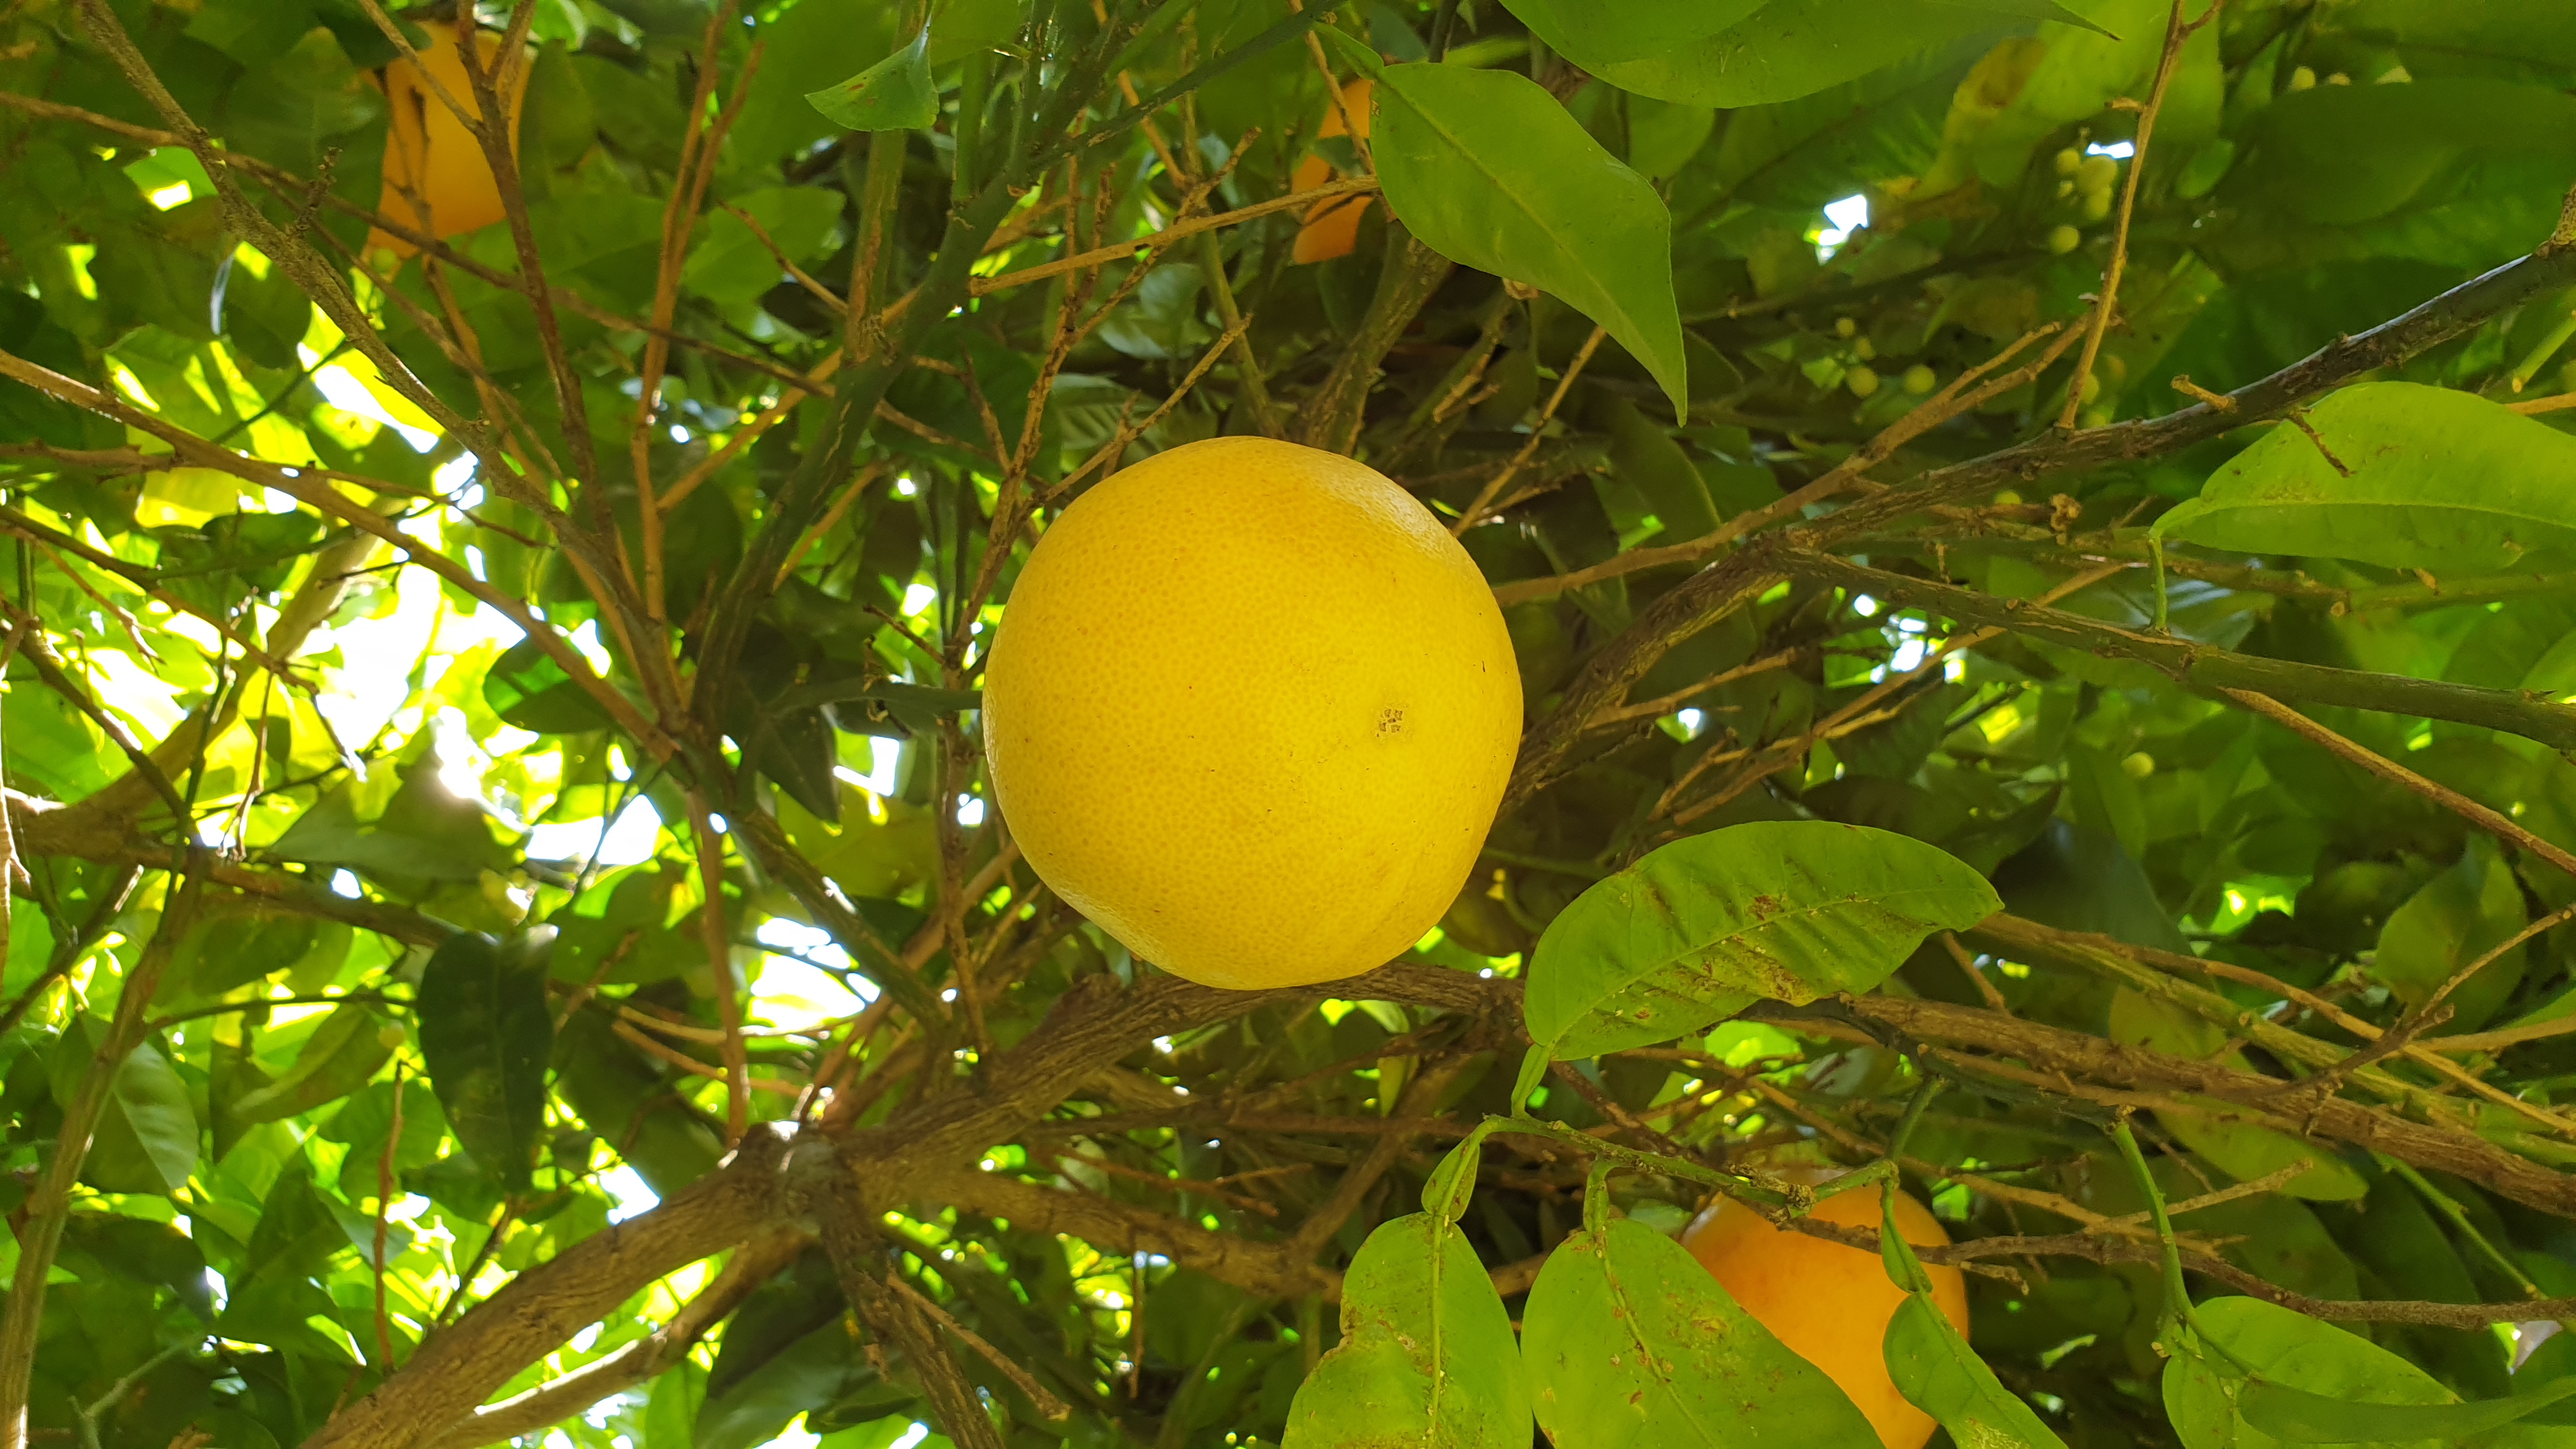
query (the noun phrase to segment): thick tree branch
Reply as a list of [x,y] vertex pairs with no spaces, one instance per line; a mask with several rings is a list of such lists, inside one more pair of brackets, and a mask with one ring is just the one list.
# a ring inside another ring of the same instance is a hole
[[1452,263],[1413,238],[1399,226],[1389,226],[1386,254],[1376,290],[1354,337],[1344,345],[1329,376],[1304,405],[1306,421],[1301,440],[1310,446],[1347,455],[1358,440],[1368,397],[1377,383],[1385,357],[1452,269]]
[[653,1332],[586,1366],[511,1398],[482,1407],[441,1434],[424,1441],[425,1449],[472,1449],[542,1432],[612,1395],[637,1386],[678,1365],[704,1335],[779,1271],[790,1265],[809,1241],[803,1233],[783,1228],[745,1245],[712,1284]]
[[5,1304],[0,1304],[0,1449],[24,1449],[28,1439],[28,1397],[49,1276],[77,1183],[116,1077],[148,1033],[150,1004],[164,973],[197,913],[208,853],[197,848],[187,852],[188,866],[141,957],[122,983],[111,1022],[64,1110],[52,1154],[28,1199],[26,1225],[16,1229],[20,1254]]
[[964,1449],[1006,1449],[1002,1436],[973,1386],[939,1338],[937,1327],[919,1303],[900,1290],[900,1280],[888,1258],[889,1245],[875,1232],[869,1211],[845,1198],[823,1205],[821,1236],[849,1305],[869,1331],[871,1356],[877,1358],[880,1375],[888,1371],[882,1352],[887,1348],[898,1349],[919,1380],[943,1431]]
[[365,1397],[341,1410],[305,1442],[305,1449],[413,1449],[472,1416],[495,1389],[653,1281],[775,1226],[783,1199],[784,1140],[768,1133],[753,1133],[729,1164],[668,1198],[660,1206],[604,1229],[518,1277],[445,1330],[430,1335],[402,1368]]

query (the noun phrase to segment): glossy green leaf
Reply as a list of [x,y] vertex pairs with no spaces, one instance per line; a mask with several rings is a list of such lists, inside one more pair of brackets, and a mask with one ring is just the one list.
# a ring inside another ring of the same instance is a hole
[[2359,1402],[2344,1396],[2319,1394],[2257,1379],[2246,1382],[2237,1395],[2238,1410],[2248,1425],[2284,1443],[2351,1444],[2371,1435],[2383,1440],[2422,1437],[2453,1441],[2520,1421],[2576,1392],[2576,1379],[2563,1379],[2543,1390],[2510,1398],[2437,1405],[2399,1405]]
[[867,132],[927,128],[937,121],[938,93],[931,74],[929,56],[930,29],[926,25],[905,48],[835,85],[806,94],[807,101],[825,117],[848,130]]
[[1763,9],[1772,0],[1640,0],[1616,6],[1590,6],[1578,0],[1510,0],[1506,8],[1555,49],[1597,73],[1602,65],[1655,57],[1721,33]]
[[1926,1293],[1909,1294],[1891,1318],[1883,1345],[1890,1376],[1903,1397],[1942,1423],[1957,1443],[1984,1449],[2064,1449],[2063,1442],[2021,1398],[2006,1389]]
[[1531,1410],[1519,1351],[1505,1310],[1476,1254],[1458,1231],[1430,1214],[1415,1214],[1380,1224],[1353,1260],[1344,1281],[1340,1340],[1295,1393],[1282,1449],[1526,1449],[1530,1438]]
[[1985,878],[1933,846],[1885,831],[1818,821],[1747,823],[1673,842],[1587,890],[1548,926],[1536,950],[1523,1006],[1531,1037],[1562,1060],[1693,1033],[1763,996],[1801,1004],[1828,993],[1872,989],[1933,930],[1967,928],[2001,908]]
[[[2438,1405],[2453,1401],[2450,1393],[2408,1360],[2347,1331],[2261,1300],[2229,1296],[2201,1304],[2194,1313],[2202,1332],[2276,1385],[2351,1401],[2359,1406]],[[2181,1353],[2167,1361],[2161,1388],[2168,1415],[2187,1449],[2270,1449],[2284,1440],[2244,1422],[2237,1401],[2247,1381],[2235,1367],[2209,1354]],[[2352,1443],[2396,1449],[2432,1449],[2438,1438],[2399,1439],[2379,1434]]]
[[545,956],[553,931],[543,928],[505,943],[477,933],[460,934],[439,947],[424,968],[416,998],[419,1042],[437,1095],[461,1146],[514,1191],[527,1187],[543,1125],[547,1065],[554,1035],[547,994]]
[[1547,92],[1517,73],[1417,63],[1391,66],[1375,89],[1373,151],[1389,206],[1414,236],[1446,258],[1551,292],[1603,326],[1652,373],[1678,411],[1686,412],[1684,345],[1672,285],[1671,218],[1650,183],[1604,150]]
[[1719,0],[1702,6],[1686,0],[1656,0],[1632,6],[1589,7],[1570,0],[1511,0],[1509,7],[1533,32],[1588,71],[1626,90],[1667,101],[1729,109],[1790,100],[1870,72],[1908,55],[1988,31],[2001,32],[2045,19],[2098,30],[2090,19],[2052,0],[1919,0],[1902,6],[1857,6],[1830,0]]
[[1892,1381],[1906,1400],[1938,1420],[1958,1444],[1975,1449],[2065,1449],[2063,1442],[2021,1398],[2005,1388],[1932,1298],[1930,1277],[1897,1221],[1890,1184],[1881,1183],[1880,1254],[1890,1280],[1907,1292],[1882,1337],[1882,1353]]
[[1868,1421],[1832,1381],[1773,1337],[1678,1242],[1633,1220],[1619,1219],[1571,1234],[1552,1252],[1530,1292],[1523,1315],[1523,1354],[1535,1416],[1554,1444],[1662,1449],[1666,1446],[1770,1444],[1865,1444],[1873,1437]]
[[2214,473],[2198,497],[2166,513],[2154,526],[2159,536],[2223,549],[2340,558],[2439,573],[2505,570],[2533,552],[2576,550],[2576,438],[2471,393],[2410,383],[2380,382],[2346,387],[2308,412],[2317,438],[2284,423]]

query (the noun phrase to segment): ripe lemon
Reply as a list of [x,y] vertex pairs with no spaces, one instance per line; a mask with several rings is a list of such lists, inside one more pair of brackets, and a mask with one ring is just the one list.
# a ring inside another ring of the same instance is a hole
[[1479,570],[1428,509],[1379,473],[1339,455],[1278,441],[1230,436],[1178,447],[1118,473],[1079,499],[1050,525],[1020,574],[992,643],[981,714],[990,777],[1003,817],[1030,864],[1055,892],[1151,964],[1212,987],[1259,989],[1339,979],[1379,966],[1416,941],[1450,907],[1475,862],[1513,762],[1521,719],[1520,681],[1503,619]]
[[[1888,1277],[1877,1254],[1774,1226],[1756,1211],[1723,1197],[1687,1228],[1681,1241],[1751,1315],[1784,1344],[1833,1380],[1874,1425],[1887,1449],[1921,1449],[1937,1427],[1935,1420],[1903,1398],[1887,1373],[1882,1345],[1887,1326],[1905,1296]],[[1865,1187],[1822,1200],[1809,1215],[1817,1221],[1872,1228],[1879,1226],[1880,1192]],[[1956,1267],[1927,1264],[1936,1304],[1963,1335],[1969,1326],[1964,1275]],[[1896,1217],[1907,1242],[1919,1246],[1946,1245],[1951,1239],[1927,1208],[1910,1196],[1900,1195]],[[1833,1174],[1810,1171],[1785,1175],[1816,1182]]]
[[[479,103],[465,69],[453,22],[418,22],[429,38],[420,48],[421,68],[400,57],[385,69],[382,82],[390,110],[379,211],[390,220],[444,239],[475,231],[505,218],[496,180],[477,139],[422,78],[424,68],[466,110],[480,117]],[[507,94],[511,153],[516,157],[518,127],[528,71],[522,66]],[[412,243],[378,229],[369,242],[408,257],[417,249]],[[480,33],[481,65],[491,74],[500,62],[500,40]],[[430,213],[425,224],[407,192],[417,193]]]
[[[1294,242],[1291,260],[1300,264],[1324,261],[1350,254],[1355,249],[1360,227],[1372,198],[1366,195],[1330,198],[1308,208]],[[1317,133],[1319,139],[1351,135],[1364,142],[1370,136],[1373,81],[1361,78],[1340,89],[1339,105],[1329,105]],[[1332,180],[1335,168],[1323,156],[1310,155],[1301,160],[1292,175],[1292,190],[1306,192]]]

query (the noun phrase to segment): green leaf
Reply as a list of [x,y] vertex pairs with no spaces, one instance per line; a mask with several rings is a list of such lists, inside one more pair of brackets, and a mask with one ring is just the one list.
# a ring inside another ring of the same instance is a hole
[[105,1190],[164,1194],[185,1189],[198,1159],[199,1132],[187,1085],[171,1062],[154,1044],[139,1044],[116,1071],[83,1173],[84,1179]]
[[2047,20],[2099,30],[2090,19],[2052,0],[1920,0],[1906,5],[1860,6],[1837,0],[1771,0],[1768,4],[1720,0],[1702,6],[1679,0],[1610,7],[1581,5],[1575,0],[1509,0],[1508,8],[1552,47],[1588,71],[1627,91],[1667,101],[1729,109],[1792,100],[1878,69],[1905,57],[1986,31],[1999,31]]
[[836,85],[808,93],[805,99],[827,118],[849,130],[870,132],[929,128],[937,121],[938,95],[928,60],[929,28],[926,24],[907,47]]
[[684,284],[718,304],[730,305],[753,301],[787,278],[775,254],[734,211],[738,210],[758,223],[781,253],[800,264],[811,261],[840,217],[841,199],[834,193],[814,187],[771,187],[730,199],[730,211],[710,207],[700,239],[690,251],[683,276]]
[[[2388,567],[2445,573],[2506,570],[2532,551],[2576,549],[2576,439],[2465,391],[2383,381],[2344,388],[2308,413],[2317,440],[2285,423],[2217,471],[2196,498],[2168,512],[2154,526],[2157,535],[2227,550],[2354,559]],[[2325,456],[2328,449],[2351,473],[2345,477]]]
[[[212,913],[190,929],[175,952],[170,977],[188,996],[210,999],[297,965],[323,938],[322,922],[309,915],[254,909]],[[166,997],[180,995],[165,988]]]
[[[2528,923],[2527,908],[2513,869],[2479,836],[2454,865],[2431,879],[2386,919],[2368,973],[2410,1006],[2424,1002],[2451,977],[2515,935]],[[2456,1010],[2445,1030],[2475,1030],[2503,1005],[2523,978],[2527,950],[2517,945],[2480,970],[2447,998]]]
[[1340,1343],[1324,1356],[1294,1395],[1282,1449],[1527,1449],[1532,1416],[1519,1353],[1506,1312],[1475,1252],[1456,1229],[1427,1213],[1386,1221],[1370,1234],[1345,1276]]
[[489,668],[482,686],[483,698],[504,724],[542,734],[573,734],[606,728],[611,722],[605,711],[567,672],[532,639],[524,639],[501,654]]
[[269,1084],[236,1100],[230,1109],[240,1122],[259,1123],[302,1114],[346,1096],[364,1086],[392,1055],[392,1048],[379,1038],[383,1022],[363,1006],[349,1005],[336,1008],[304,1043],[287,1071]]
[[[2454,1402],[2451,1393],[2408,1360],[2347,1331],[2261,1300],[2232,1296],[2201,1304],[2194,1313],[2199,1330],[2274,1386],[2332,1397],[2368,1411],[2384,1411],[2396,1405],[2442,1405]],[[2249,1383],[2240,1371],[2214,1356],[2186,1352],[2169,1359],[2161,1387],[2168,1414],[2186,1449],[2269,1449],[2285,1440],[2240,1418],[2241,1395]],[[2394,1439],[2377,1428],[2365,1428],[2356,1445],[2432,1449],[2438,1438]]]
[[1769,821],[1736,826],[1671,843],[1588,889],[1549,925],[1537,947],[1523,1006],[1531,1037],[1564,1060],[1695,1032],[1763,996],[1800,1004],[1837,991],[1864,992],[1879,984],[1932,930],[1969,928],[2002,907],[1990,885],[1972,869],[1936,848],[1891,832],[1819,821]]
[[2395,1434],[2452,1441],[2517,1422],[2576,1392],[2576,1379],[2563,1379],[2537,1392],[2504,1398],[2439,1405],[2392,1405],[2356,1402],[2349,1398],[2312,1393],[2257,1379],[2246,1381],[2238,1396],[2238,1409],[2247,1424],[2285,1443],[2352,1444],[2372,1435],[2382,1442]]
[[1690,457],[1667,432],[1626,401],[1613,398],[1599,405],[1600,421],[1606,424],[1611,436],[1610,461],[1615,472],[1642,492],[1663,528],[1662,538],[1672,543],[1701,537],[1717,527],[1719,516],[1707,488]]
[[264,278],[236,260],[230,267],[222,303],[223,334],[240,354],[259,366],[280,370],[295,369],[301,364],[297,348],[311,326],[312,304],[281,266],[271,264]]
[[545,988],[545,955],[554,931],[542,927],[505,943],[479,933],[459,934],[437,949],[423,970],[417,993],[418,1038],[435,1091],[460,1145],[515,1192],[526,1189],[543,1125],[547,1066],[554,1031]]
[[2005,1389],[1936,1303],[1926,1271],[1895,1218],[1895,1194],[1882,1184],[1880,1250],[1891,1281],[1908,1291],[1889,1323],[1882,1340],[1883,1356],[1894,1385],[1907,1401],[1934,1417],[1965,1449],[2066,1449],[2063,1443],[2020,1397]]
[[2063,1442],[2026,1403],[2003,1386],[1927,1294],[1917,1293],[1907,1296],[1891,1319],[1883,1345],[1889,1373],[1903,1397],[1941,1422],[1958,1444],[1976,1449],[2065,1449]]
[[1391,210],[1417,238],[1451,260],[1549,291],[1599,323],[1649,370],[1683,416],[1687,415],[1683,336],[1673,292],[1670,217],[1651,184],[1603,149],[1546,91],[1519,74],[1418,63],[1389,66],[1375,91],[1372,148]]
[[[1484,1141],[1498,1121],[1490,1119],[1463,1139],[1436,1167],[1424,1186],[1422,1200],[1424,1210],[1444,1222],[1454,1224],[1460,1220],[1474,1195]],[[1381,1064],[1382,1082],[1386,1065]]]
[[1665,1446],[1765,1444],[1863,1445],[1876,1440],[1868,1421],[1831,1380],[1785,1346],[1739,1305],[1685,1248],[1636,1221],[1621,1219],[1573,1233],[1552,1252],[1530,1292],[1523,1315],[1524,1357],[1533,1409],[1552,1443],[1661,1449]]
[[1506,8],[1553,48],[1597,74],[1603,64],[1652,58],[1722,33],[1763,9],[1771,0],[1633,0],[1616,6],[1595,6],[1579,0],[1508,0]]
[[244,76],[232,89],[223,108],[225,138],[241,150],[303,174],[313,174],[334,140],[378,121],[385,113],[384,95],[350,61],[331,30],[316,25],[283,55]]

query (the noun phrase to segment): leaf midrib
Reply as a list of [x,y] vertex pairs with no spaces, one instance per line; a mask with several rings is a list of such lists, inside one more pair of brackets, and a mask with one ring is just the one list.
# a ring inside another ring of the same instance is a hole
[[[1457,134],[1433,118],[1427,110],[1402,93],[1400,86],[1389,86],[1389,93],[1407,106],[1425,127],[1442,139],[1477,173],[1485,176],[1498,193],[1533,222],[1562,260],[1587,277],[1592,273],[1549,222],[1547,214],[1533,208],[1500,174],[1477,161],[1473,150],[1464,144]],[[1645,328],[1606,287],[1593,283],[1605,303],[1605,309],[1617,315],[1624,325],[1644,339]]]

